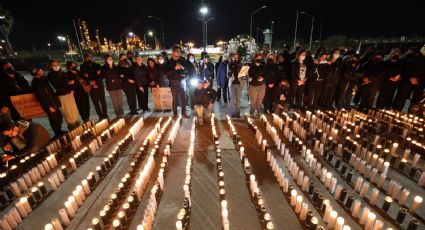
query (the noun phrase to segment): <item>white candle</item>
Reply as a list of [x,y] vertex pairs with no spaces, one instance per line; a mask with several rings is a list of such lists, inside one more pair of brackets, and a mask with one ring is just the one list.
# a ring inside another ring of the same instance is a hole
[[25,218],[27,216],[27,212],[23,204],[23,202],[22,204],[19,200],[15,205],[17,210],[19,213],[21,217],[21,218]]
[[89,195],[91,192],[88,182],[85,178],[83,181],[82,179],[82,185],[85,195]]
[[69,217],[72,218],[75,216],[75,211],[70,202],[71,201],[66,201],[65,203],[65,207]]
[[176,230],[183,230],[182,222],[181,221],[177,221],[176,224]]
[[49,223],[45,225],[44,230],[54,230],[54,228],[52,224],[50,223]]
[[375,205],[376,205],[379,193],[379,190],[377,188],[373,188],[370,200],[370,204]]
[[66,226],[68,226],[70,224],[70,220],[67,213],[65,209],[63,209],[63,208],[58,211],[58,212],[63,224]]
[[328,203],[327,201],[328,205],[326,205],[325,214],[324,212],[323,221],[325,222],[329,222],[329,217],[332,210],[332,206],[330,205],[329,204],[329,200]]
[[296,204],[297,191],[294,189],[292,190],[291,191],[291,197],[290,202],[291,206],[295,206]]
[[336,221],[335,230],[342,230],[344,225],[344,221],[345,222],[343,217],[338,217]]
[[300,220],[304,221],[305,219],[306,221],[306,216],[308,209],[308,205],[307,203],[303,203],[302,206],[300,214]]
[[415,196],[412,204],[409,210],[411,213],[415,213],[417,208],[419,207],[423,200],[424,199],[420,196]]
[[56,217],[55,216],[52,220],[52,222],[51,222],[55,230],[63,230],[62,226],[58,218]]
[[329,217],[329,221],[327,227],[328,225],[328,229],[334,229],[336,223],[336,219],[338,215],[336,211],[334,210],[332,211],[331,212]]
[[353,210],[351,215],[352,217],[356,218],[358,217],[359,209],[360,211],[361,202],[358,200],[354,200]]
[[409,190],[405,188],[406,189],[403,189],[402,193],[399,200],[399,204],[403,205],[405,204],[408,197],[410,193],[410,191]]
[[389,162],[384,162],[382,171],[382,175],[386,175],[385,176],[387,175],[390,164]]
[[2,230],[12,230],[12,229],[8,223],[6,219],[1,219],[0,222],[0,226]]
[[377,219],[375,222],[375,223],[372,230],[382,230],[384,224],[381,220]]
[[372,212],[369,212],[367,220],[365,227],[366,230],[372,230],[374,223],[376,219],[376,214]]
[[300,213],[301,211],[302,202],[303,198],[301,195],[298,195],[296,198],[296,202],[295,211],[296,213]]
[[361,225],[365,225],[367,221],[368,217],[368,215],[370,211],[368,207],[364,207],[360,218],[359,222]]
[[[84,205],[83,204],[83,201],[78,191],[75,190],[72,192],[73,196],[70,196],[68,200],[72,203],[75,199],[77,205],[80,206]],[[74,211],[76,209],[73,204]]]
[[69,161],[71,165],[72,170],[76,171],[77,170],[77,166],[75,162],[74,158],[70,158]]
[[32,212],[32,209],[27,199],[27,197],[22,197],[19,202],[22,204],[25,209],[27,213],[27,214]]

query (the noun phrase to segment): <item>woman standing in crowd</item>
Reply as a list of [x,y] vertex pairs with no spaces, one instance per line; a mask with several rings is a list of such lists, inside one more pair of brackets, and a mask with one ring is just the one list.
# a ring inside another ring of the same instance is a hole
[[77,63],[73,61],[69,61],[66,63],[68,83],[71,89],[74,93],[74,98],[80,115],[83,121],[86,122],[88,121],[90,116],[89,93],[91,89],[90,85],[88,85],[86,81],[81,77],[77,69]]
[[317,57],[312,66],[311,76],[309,78],[307,82],[307,90],[308,94],[307,99],[307,107],[314,110],[319,108],[319,101],[321,98],[324,86],[325,81],[328,77],[329,71],[329,64],[327,60],[327,52],[324,50],[319,50],[315,57]]
[[20,74],[16,71],[12,64],[7,62],[2,66],[3,74],[0,75],[0,88],[1,94],[0,105],[1,113],[5,114],[9,118],[14,119],[12,120],[17,121],[21,119],[21,117],[18,112],[14,107],[11,102],[10,97],[22,94],[31,93],[31,88],[27,80]]
[[[222,61],[219,65],[217,69],[216,75],[217,77],[217,101],[219,101],[223,105],[227,107],[228,99],[229,95],[229,81],[227,76],[228,70],[228,66],[229,62],[228,59],[228,55],[224,55],[221,57]],[[221,102],[221,93],[223,97],[223,102]]]
[[101,66],[93,61],[93,57],[89,54],[84,54],[84,63],[80,67],[80,73],[86,81],[92,88],[90,91],[90,97],[95,108],[97,114],[100,120],[108,118],[106,101],[103,80],[100,75],[101,71],[100,70]]
[[169,86],[169,82],[168,80],[165,72],[166,60],[163,55],[158,55],[157,58],[157,63],[158,71],[157,82],[160,88],[167,87]]
[[108,92],[111,99],[114,110],[116,117],[121,117],[124,115],[123,106],[122,88],[121,83],[121,79],[118,73],[118,69],[116,65],[114,64],[113,57],[110,55],[106,55],[104,60],[105,60],[104,64],[101,69],[101,73],[103,78],[105,79],[106,89]]
[[137,113],[136,96],[136,86],[133,75],[131,67],[131,62],[126,58],[128,57],[124,54],[120,54],[119,59],[118,72],[121,79],[121,85],[124,92],[126,96],[128,105],[130,110],[130,115],[134,115],[139,113]]
[[61,129],[63,118],[60,108],[61,104],[58,98],[50,84],[42,69],[37,67],[32,69],[31,73],[34,77],[31,84],[32,91],[39,102],[43,110],[47,115],[51,127],[56,137],[62,136],[65,132]]
[[158,77],[158,70],[157,65],[154,59],[152,58],[148,58],[147,61],[147,73],[149,81],[149,85],[151,88],[158,87],[159,87],[159,85],[157,81]]
[[383,80],[382,89],[378,97],[377,102],[377,108],[390,108],[393,104],[395,94],[396,90],[400,87],[402,81],[403,75],[403,65],[399,60],[401,53],[399,49],[395,49],[390,52],[388,59],[384,62],[386,73]]
[[49,70],[48,79],[49,81],[55,89],[60,102],[62,106],[62,111],[69,130],[71,130],[79,126],[78,109],[74,97],[74,93],[73,88],[70,87],[66,73],[61,69],[60,64],[58,60],[50,60],[48,64]]
[[143,64],[143,60],[142,57],[137,55],[135,59],[135,61],[132,66],[132,68],[134,79],[136,83],[136,89],[139,108],[144,112],[149,112],[150,110],[148,106],[148,100],[149,78],[147,74],[147,67]]
[[269,53],[266,58],[266,62],[265,66],[266,72],[266,76],[265,83],[266,87],[265,94],[263,102],[264,102],[264,109],[265,113],[273,113],[274,92],[275,86],[277,86],[279,83],[277,76],[277,67],[276,63],[275,56],[273,53]]
[[291,62],[291,74],[290,78],[291,88],[291,92],[292,98],[291,103],[293,108],[302,108],[303,106],[303,100],[305,88],[305,85],[308,78],[307,75],[308,71],[309,71],[305,61],[307,53],[304,49],[299,49],[296,54],[296,55],[295,59]]
[[359,64],[359,56],[356,54],[353,55],[349,56],[344,60],[344,63],[342,73],[342,79],[339,88],[339,95],[337,103],[337,108],[349,108],[354,92],[357,90],[359,80],[360,80],[363,75],[361,67]]
[[211,88],[213,84],[214,74],[214,66],[211,62],[209,55],[205,54],[203,58],[203,61],[199,68],[199,74],[201,78],[201,80],[206,80],[210,82],[209,87]]
[[230,104],[229,108],[231,117],[236,118],[240,118],[240,110],[241,92],[243,88],[243,79],[239,78],[239,74],[242,68],[242,64],[240,60],[240,57],[238,53],[234,53],[232,54],[231,55],[231,61],[228,66],[227,75],[229,79],[230,99]]
[[342,60],[340,57],[341,52],[339,49],[335,49],[331,52],[330,57],[330,63],[329,70],[327,76],[327,77],[324,82],[324,85],[322,93],[321,106],[324,109],[334,109],[335,94],[340,80]]
[[265,87],[266,73],[266,68],[265,68],[263,55],[260,53],[254,54],[254,63],[250,67],[248,75],[249,79],[249,93],[251,102],[250,111],[251,115],[257,116],[261,113],[262,103],[265,95],[266,85]]
[[194,77],[194,76],[199,77],[199,65],[196,61],[194,54],[190,53],[187,56],[187,74],[189,78]]
[[363,110],[364,109],[372,109],[374,106],[376,96],[382,84],[384,78],[385,72],[383,59],[384,55],[380,52],[375,52],[371,59],[364,64],[364,75],[362,79],[361,88],[361,97],[360,104],[359,108]]

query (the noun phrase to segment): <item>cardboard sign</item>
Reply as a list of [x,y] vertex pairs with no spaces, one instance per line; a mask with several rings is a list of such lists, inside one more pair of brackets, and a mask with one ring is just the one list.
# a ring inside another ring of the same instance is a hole
[[18,112],[22,118],[27,119],[25,120],[32,119],[38,117],[46,116],[46,115],[37,99],[36,98],[34,94],[30,93],[28,94],[24,94],[10,97],[12,103],[14,107]]
[[155,110],[171,110],[172,108],[172,95],[171,90],[169,87],[165,87],[163,88],[152,88],[152,94]]

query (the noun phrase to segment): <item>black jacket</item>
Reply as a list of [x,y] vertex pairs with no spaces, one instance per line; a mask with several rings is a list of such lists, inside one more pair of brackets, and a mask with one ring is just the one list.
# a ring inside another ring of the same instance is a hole
[[[298,84],[298,80],[300,80],[300,62],[297,60],[293,60],[291,63],[291,69],[290,80],[291,84]],[[304,62],[304,63],[306,67],[305,77],[304,80],[308,80],[309,74],[309,69],[310,69],[308,65]]]
[[214,79],[215,75],[215,68],[213,64],[209,62],[207,63],[202,63],[199,68],[200,73],[200,77],[205,80],[209,80]]
[[210,88],[204,89],[195,89],[194,94],[194,105],[202,105],[205,107],[207,107],[210,103],[214,103],[216,97],[216,93],[215,90],[214,90],[209,87]]
[[58,96],[62,96],[70,93],[71,89],[72,90],[68,83],[68,77],[65,72],[64,72],[61,70],[57,71],[50,71],[47,77],[49,81],[52,85],[56,91],[56,93]]
[[313,66],[312,70],[311,75],[309,78],[308,82],[324,82],[328,77],[330,65],[328,64],[318,64],[314,63]]
[[122,86],[132,84],[128,81],[130,80],[134,80],[133,72],[131,63],[128,61],[122,62],[122,60],[118,66],[118,73],[121,78],[121,82]]
[[157,82],[160,87],[168,87],[169,85],[169,80],[167,79],[166,72],[166,65],[165,63],[163,64],[157,64],[158,70],[158,77]]
[[7,107],[11,108],[12,104],[10,100],[10,96],[14,96],[22,94],[30,93],[31,92],[31,88],[27,80],[21,75],[17,72],[16,73],[15,71],[14,78],[11,77],[5,73],[3,73],[0,77],[0,108],[4,106],[9,106]]
[[69,84],[70,89],[74,91],[77,94],[84,94],[86,93],[80,82],[81,81],[83,80],[84,81],[83,77],[81,77],[79,73],[74,73],[71,71],[67,71],[66,74],[69,82],[70,81],[74,81],[74,83],[73,84]]
[[363,71],[360,65],[358,64],[354,66],[352,64],[349,60],[345,60],[344,63],[342,71],[342,80],[341,82],[345,84],[358,84],[361,80],[363,76]]
[[278,71],[278,67],[276,64],[272,63],[266,63],[265,66],[266,71],[265,82],[267,84],[275,84],[275,85],[279,82]]
[[325,81],[325,86],[328,87],[333,87],[337,86],[341,79],[342,63],[342,59],[340,58],[339,57],[336,61],[331,63],[329,67],[328,76],[326,80]]
[[[290,95],[290,89],[289,85],[287,86],[283,86],[279,85],[278,87],[275,87],[274,94],[274,101],[276,104],[280,104],[282,107],[291,100],[289,99]],[[286,100],[282,100],[284,95],[285,99]]]
[[34,77],[31,84],[32,90],[44,111],[45,113],[49,114],[50,112],[49,108],[52,107],[56,109],[56,110],[61,106],[60,102],[58,98],[46,77],[38,78]]
[[287,65],[284,63],[278,63],[280,64],[276,64],[276,77],[278,81],[279,82],[283,80],[289,80],[288,76],[288,72]]
[[419,84],[425,84],[425,56],[421,54],[417,54],[408,61],[406,65],[406,71],[405,73],[407,81],[409,77],[416,77],[418,81]]
[[402,76],[401,77],[401,80],[400,80],[396,82],[400,82],[403,80],[404,74],[404,67],[402,62],[398,61],[394,62],[391,60],[387,60],[384,62],[385,68],[385,76],[384,80],[388,82],[390,81],[389,79],[398,75]]
[[[254,86],[259,86],[263,85],[266,80],[267,76],[267,71],[265,65],[261,64],[258,66],[255,64],[251,64],[248,75],[248,76],[253,79],[249,82],[249,85]],[[259,81],[259,79],[260,76],[264,78],[263,79],[262,81]]]
[[[187,75],[186,62],[187,61],[183,58],[181,58],[178,60],[177,61],[171,58],[167,63],[165,69],[166,76],[168,77],[170,85],[170,87],[180,87],[180,84],[182,80],[184,80]],[[178,63],[184,67],[186,69],[184,70],[176,70],[175,67],[177,64]]]
[[132,66],[133,76],[138,88],[142,86],[147,86],[149,83],[149,79],[147,75],[147,69],[146,65],[143,64],[139,65],[136,63],[135,62]]
[[227,75],[230,79],[231,78],[233,77],[233,81],[230,83],[233,85],[240,84],[240,82],[238,76],[238,75],[242,68],[242,63],[238,62],[235,62],[231,61],[230,63],[229,61]]
[[109,91],[119,90],[122,89],[121,84],[121,79],[118,73],[118,68],[114,64],[112,68],[109,67],[109,64],[106,64],[102,66],[101,71],[101,77],[105,79],[106,89]]
[[103,87],[103,80],[100,74],[98,74],[98,71],[100,71],[101,67],[100,65],[94,62],[84,62],[80,67],[80,72],[81,76],[85,79],[87,83],[90,83],[90,81],[95,81],[96,83],[99,87]]
[[376,61],[372,59],[364,64],[364,77],[366,77],[371,81],[370,85],[380,89],[386,73],[384,62],[383,61],[377,62]]

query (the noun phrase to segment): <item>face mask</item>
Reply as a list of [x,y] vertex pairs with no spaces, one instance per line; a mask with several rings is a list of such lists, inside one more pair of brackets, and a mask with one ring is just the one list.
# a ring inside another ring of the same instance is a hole
[[339,53],[335,53],[334,55],[333,53],[333,58],[336,59],[337,59],[341,56],[340,55]]
[[8,67],[10,68],[6,69],[6,73],[9,74],[14,74],[15,72],[14,68],[12,67]]
[[165,63],[164,62],[164,59],[159,59],[158,63],[159,62],[161,64]]
[[323,60],[319,63],[322,64],[327,64],[327,61],[325,60]]
[[273,59],[268,59],[268,63],[273,63]]
[[194,63],[195,59],[193,58],[189,58],[189,61],[192,63]]
[[398,60],[399,59],[399,55],[395,55],[393,56],[392,57],[393,60]]
[[111,65],[112,63],[113,65],[113,60],[107,60],[107,63]]
[[374,60],[377,62],[381,62],[382,60],[382,58],[375,58]]
[[60,70],[60,66],[55,66],[54,65],[53,70],[57,72],[58,71]]
[[232,60],[232,62],[236,63],[238,61],[236,60]]

